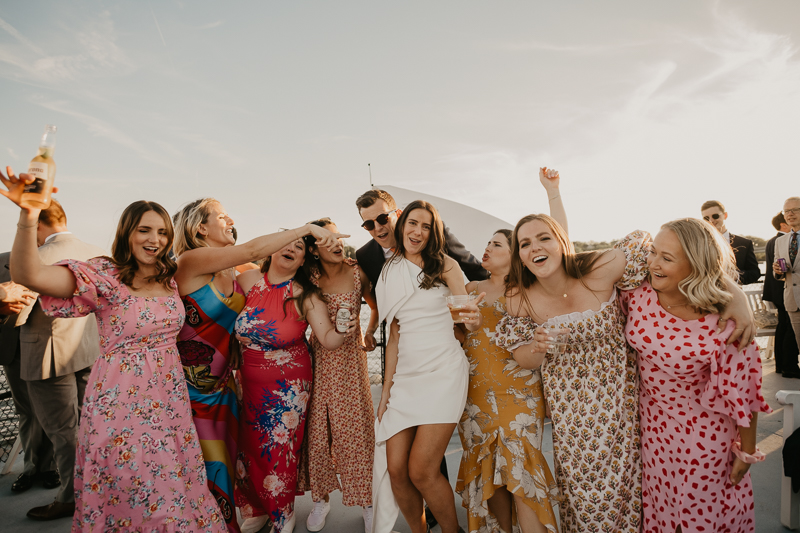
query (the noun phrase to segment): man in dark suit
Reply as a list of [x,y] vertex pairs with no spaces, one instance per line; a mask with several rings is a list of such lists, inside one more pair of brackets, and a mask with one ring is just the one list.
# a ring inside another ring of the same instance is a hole
[[[20,376],[21,365],[20,360],[19,331],[16,322],[18,313],[34,301],[36,295],[23,286],[12,282],[8,268],[10,253],[0,254],[0,359],[11,394],[18,419],[18,432],[23,451],[23,470],[11,487],[12,492],[23,492],[31,488],[38,478],[47,489],[56,488],[61,484],[54,460],[52,444],[44,432],[34,412],[29,396],[26,382]],[[14,461],[15,457],[10,457],[9,461]]]
[[776,327],[774,344],[775,368],[776,373],[781,374],[787,373],[787,377],[800,377],[800,375],[794,375],[789,369],[798,368],[798,347],[792,327],[789,315],[786,310],[784,303],[784,281],[776,279],[771,267],[775,259],[775,243],[778,237],[790,232],[791,230],[784,217],[783,213],[778,213],[772,220],[773,225],[779,233],[766,243],[766,263],[768,267],[765,275],[762,299],[773,303],[778,311],[778,323]]
[[761,275],[757,259],[754,252],[754,247],[752,241],[743,237],[731,234],[726,228],[725,223],[728,216],[723,205],[719,201],[711,200],[704,203],[701,207],[701,212],[703,219],[712,224],[723,236],[727,242],[729,242],[734,253],[737,267],[739,271],[739,281],[740,285],[746,285],[757,282]]
[[[800,254],[798,254],[800,223],[800,197],[790,197],[785,201],[782,213],[791,231],[777,238],[774,245],[774,254],[775,260],[772,264],[772,272],[776,279],[784,281],[783,303],[790,320],[797,344],[800,346],[800,288]],[[796,356],[791,362],[784,360],[782,364],[782,377],[800,378],[800,369],[797,364]],[[783,259],[786,270],[782,270],[777,259]]]
[[[402,210],[398,208],[394,199],[388,192],[376,188],[366,192],[355,201],[363,222],[363,226],[373,238],[356,252],[357,261],[371,282],[373,294],[383,266],[396,244],[394,231],[396,222]],[[470,281],[488,279],[489,273],[480,266],[480,261],[472,255],[445,226],[445,241],[447,253],[458,262],[462,270]],[[374,336],[375,329],[365,331],[365,344],[375,346]],[[437,522],[430,510],[426,507],[426,519],[430,527],[435,526]],[[445,458],[441,464],[441,473],[449,480]]]

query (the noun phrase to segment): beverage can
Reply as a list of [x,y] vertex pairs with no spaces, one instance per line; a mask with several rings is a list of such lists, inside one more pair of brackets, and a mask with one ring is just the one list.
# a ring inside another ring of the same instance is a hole
[[783,258],[778,258],[777,261],[782,272],[787,272],[788,270],[785,259]]
[[337,333],[346,333],[348,329],[351,316],[350,306],[347,304],[341,304],[337,310],[335,320],[335,325]]

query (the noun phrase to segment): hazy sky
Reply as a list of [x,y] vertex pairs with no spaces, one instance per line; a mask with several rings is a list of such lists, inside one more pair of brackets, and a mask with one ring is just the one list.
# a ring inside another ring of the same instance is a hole
[[[236,221],[242,239],[330,215],[358,246],[368,239],[352,202],[369,186],[367,163],[371,163],[374,183],[415,189],[470,205],[513,223],[522,216],[548,207],[536,175],[539,165],[560,169],[573,240],[608,240],[638,228],[654,231],[671,218],[699,215],[699,204],[715,198],[727,205],[731,232],[770,237],[774,232],[769,222],[787,196],[800,195],[800,1],[543,2],[430,1],[378,2],[305,2],[30,0],[0,4],[0,162],[23,172],[35,152],[45,123],[57,124],[57,184],[73,231],[85,240],[109,248],[119,213],[137,198],[159,201],[171,212],[201,195],[218,197]],[[0,252],[11,247],[18,212],[9,201],[0,202]]]

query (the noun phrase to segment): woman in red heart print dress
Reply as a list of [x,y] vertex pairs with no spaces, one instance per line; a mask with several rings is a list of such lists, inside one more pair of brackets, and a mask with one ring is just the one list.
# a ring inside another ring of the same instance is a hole
[[751,532],[755,530],[753,492],[748,468],[764,457],[755,447],[757,412],[771,412],[761,394],[761,368],[757,347],[752,342],[741,351],[737,345],[724,345],[735,326],[731,322],[722,333],[717,333],[718,312],[732,299],[722,283],[724,273],[736,272],[731,250],[708,223],[692,219],[682,219],[664,225],[654,241],[648,259],[650,278],[637,289],[622,294],[623,309],[628,315],[626,334],[628,342],[637,351],[640,374],[640,414],[643,472],[642,486],[643,508],[643,532]]

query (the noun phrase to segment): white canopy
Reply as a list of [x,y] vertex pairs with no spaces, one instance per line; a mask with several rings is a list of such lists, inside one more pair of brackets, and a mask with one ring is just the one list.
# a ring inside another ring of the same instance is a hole
[[429,202],[435,206],[440,214],[444,223],[472,254],[480,260],[487,243],[495,231],[499,229],[506,229],[513,230],[513,224],[468,206],[438,197],[403,188],[387,185],[377,185],[372,188],[385,190],[393,196],[399,207],[403,208],[413,200],[423,200]]

